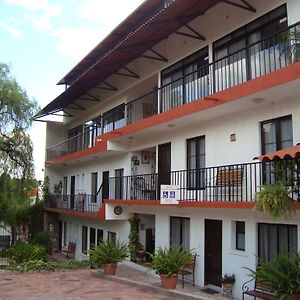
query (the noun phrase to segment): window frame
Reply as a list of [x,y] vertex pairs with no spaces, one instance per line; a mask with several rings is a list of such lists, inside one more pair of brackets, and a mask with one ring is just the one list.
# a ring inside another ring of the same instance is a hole
[[[204,190],[205,188],[205,177],[206,155],[206,139],[205,135],[204,135],[196,137],[190,138],[186,140],[187,166],[187,189],[190,190]],[[196,168],[192,169],[190,166],[191,164],[191,155],[190,151],[192,142],[196,142],[196,151],[195,155],[196,163]],[[191,179],[190,175],[191,176],[196,176],[196,179],[195,186],[192,186]],[[204,143],[204,153],[201,153],[200,149],[201,147],[201,143]],[[201,161],[201,157],[204,157],[204,166],[201,166],[200,161]],[[194,174],[191,173],[194,169]]]
[[[245,225],[245,221],[235,221],[235,238],[236,236],[235,243],[235,249],[241,251],[245,251],[246,249],[246,242]],[[244,244],[242,248],[239,247],[239,234],[243,234],[244,236]],[[238,224],[242,225],[243,224],[242,228],[239,227]],[[241,231],[237,230],[239,229],[242,229]]]
[[293,123],[292,114],[288,114],[290,115],[287,115],[271,119],[265,120],[260,122],[261,145],[261,151],[262,155],[266,154],[266,152],[265,147],[266,149],[265,137],[263,131],[263,127],[265,124],[272,123],[274,122],[275,126],[276,146],[276,150],[274,151],[282,150],[280,144],[283,141],[280,133],[281,126],[281,122],[284,120],[286,120],[290,119],[292,127],[292,131],[291,133],[292,139],[292,143],[291,143],[293,146]]
[[[262,226],[268,226],[267,231],[268,229],[268,243],[270,239],[270,230],[272,226],[275,227],[276,225],[276,233],[277,241],[276,245],[277,249],[276,253],[278,254],[280,253],[279,244],[280,237],[279,234],[280,230],[278,229],[285,227],[287,228],[288,232],[293,228],[295,230],[296,228],[296,249],[290,249],[291,247],[290,234],[287,235],[288,242],[287,245],[287,252],[289,253],[293,253],[294,251],[298,251],[298,247],[297,246],[299,242],[298,239],[298,228],[297,224],[292,224],[272,223],[267,223],[261,222],[257,224],[257,255],[260,259],[261,250],[260,246],[261,247],[260,243],[262,231],[261,233],[260,228]],[[270,246],[268,249],[268,256],[269,257],[265,258],[268,262],[272,258],[270,252]]]
[[172,220],[176,220],[174,219],[180,220],[180,233],[179,231],[180,239],[180,247],[181,245],[184,249],[183,240],[183,220],[188,221],[189,229],[189,236],[187,237],[188,241],[188,249],[185,250],[190,250],[190,240],[191,240],[190,234],[191,224],[190,226],[191,220],[191,218],[190,217],[186,217],[170,216],[170,246],[172,246],[172,233],[173,235],[172,228]]

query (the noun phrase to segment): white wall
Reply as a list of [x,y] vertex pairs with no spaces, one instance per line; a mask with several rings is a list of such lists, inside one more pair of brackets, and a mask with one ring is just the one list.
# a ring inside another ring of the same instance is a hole
[[[227,273],[233,273],[236,277],[236,281],[234,289],[234,297],[241,299],[241,288],[243,283],[250,279],[247,275],[248,271],[244,267],[255,269],[256,265],[257,247],[257,223],[271,223],[294,224],[298,225],[298,241],[300,240],[299,228],[300,226],[300,212],[294,215],[289,220],[283,219],[275,220],[271,218],[266,214],[246,209],[190,208],[183,208],[163,206],[158,209],[154,207],[133,207],[129,206],[129,211],[144,214],[155,214],[155,232],[156,236],[155,243],[156,247],[168,247],[170,242],[170,216],[190,217],[190,248],[197,253],[196,274],[196,284],[204,287],[204,264],[205,246],[204,242],[205,234],[205,219],[222,220],[222,274]],[[235,250],[235,221],[245,221],[245,251]],[[300,251],[300,243],[298,242],[298,248]]]
[[127,242],[128,237],[130,228],[128,221],[109,221],[99,220],[85,219],[73,216],[63,216],[59,216],[61,221],[67,221],[67,237],[68,241],[76,242],[76,248],[75,259],[80,260],[88,257],[82,253],[82,226],[88,226],[88,240],[87,242],[89,250],[89,229],[90,227],[103,230],[103,238],[107,239],[107,231],[116,232],[118,239],[122,241]]

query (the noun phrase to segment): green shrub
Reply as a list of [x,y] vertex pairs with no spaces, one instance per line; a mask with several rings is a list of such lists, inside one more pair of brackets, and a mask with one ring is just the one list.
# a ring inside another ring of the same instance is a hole
[[123,243],[118,240],[105,240],[99,244],[95,246],[95,249],[89,251],[90,257],[90,265],[92,266],[96,266],[101,265],[107,263],[112,263],[116,264],[126,259],[128,255],[128,247],[126,243]]
[[150,254],[152,261],[151,265],[157,274],[164,274],[170,276],[173,274],[177,274],[178,272],[183,266],[192,261],[192,255],[190,251],[186,250],[181,247],[169,246],[171,247],[163,249],[159,247],[154,254]]
[[11,262],[18,264],[25,262],[23,261],[37,260],[41,260],[45,261],[46,259],[46,250],[44,246],[27,243],[18,243],[14,245],[13,245],[7,250],[6,255]]
[[75,269],[86,268],[90,266],[89,260],[77,261],[71,261],[53,262],[49,262],[41,260],[31,260],[27,261],[23,261],[21,264],[11,263],[8,267],[8,269],[14,271],[26,272],[31,271],[37,271],[46,270],[51,271],[60,270]]
[[270,261],[260,263],[255,271],[247,268],[250,272],[250,276],[254,277],[262,284],[270,287],[272,291],[280,300],[287,299],[291,295],[296,294],[300,294],[300,256],[299,252],[289,256],[288,254],[280,254],[276,256]]
[[32,244],[36,244],[44,246],[47,250],[50,244],[50,236],[49,232],[45,231],[40,231],[42,232],[38,232],[32,239],[31,242]]

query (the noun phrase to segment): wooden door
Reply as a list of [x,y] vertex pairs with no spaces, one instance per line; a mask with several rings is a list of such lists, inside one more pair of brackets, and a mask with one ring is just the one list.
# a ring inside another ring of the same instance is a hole
[[168,143],[164,144],[158,145],[158,194],[160,198],[160,186],[163,184],[169,185],[170,184],[171,160],[171,143]]
[[109,199],[109,171],[104,171],[102,174],[102,202],[105,199]]
[[218,220],[210,220],[206,219],[205,222],[205,281],[205,285],[211,284],[217,286],[221,287],[222,267],[222,221]]

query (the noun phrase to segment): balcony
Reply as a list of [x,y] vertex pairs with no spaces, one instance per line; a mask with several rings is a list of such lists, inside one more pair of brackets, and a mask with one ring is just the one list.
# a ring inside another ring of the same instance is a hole
[[46,209],[48,208],[53,209],[57,209],[70,211],[84,213],[94,214],[98,213],[99,209],[103,205],[99,195],[82,193],[80,194],[57,195],[48,195],[45,199],[45,205]]
[[162,184],[175,185],[179,191],[179,202],[254,202],[256,192],[260,191],[261,187],[264,183],[273,183],[276,181],[282,181],[287,183],[291,190],[290,198],[295,201],[300,201],[300,176],[299,159],[292,160],[285,160],[278,162],[258,162],[218,166],[198,169],[173,171],[169,173],[159,174],[158,173],[119,177],[111,177],[109,183],[109,199],[116,200],[160,200],[160,190],[159,188]]
[[266,38],[252,44],[236,52],[217,60],[186,75],[178,79],[149,92],[138,98],[118,107],[115,109],[98,117],[96,123],[91,125],[89,131],[85,128],[83,133],[69,139],[47,149],[47,161],[54,159],[95,146],[95,140],[97,136],[140,121],[149,117],[160,114],[175,108],[200,99],[204,99],[209,96],[283,68],[300,61],[300,27],[298,23],[291,26],[287,29],[276,33]]

